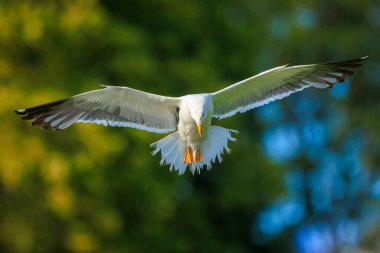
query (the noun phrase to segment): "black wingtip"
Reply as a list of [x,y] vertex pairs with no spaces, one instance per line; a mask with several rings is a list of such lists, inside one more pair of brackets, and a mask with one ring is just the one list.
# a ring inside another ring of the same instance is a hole
[[17,109],[19,110],[15,110],[14,112],[19,115],[25,115],[27,113],[26,109]]
[[369,56],[363,56],[365,57],[362,57],[359,59],[363,61],[369,58]]
[[362,62],[366,60],[370,57],[369,56],[365,56],[363,57],[357,58],[349,60],[336,62],[332,62],[324,64],[324,65],[331,66],[341,67],[350,68],[354,68],[362,66],[364,63]]
[[64,100],[60,100],[28,108],[15,110],[14,112],[19,115],[24,115],[20,118],[23,120],[35,120],[32,122],[32,126],[39,126],[43,129],[53,129],[57,127],[50,124],[50,122],[46,122],[45,119],[55,113],[51,112],[57,108],[69,99],[62,99]]

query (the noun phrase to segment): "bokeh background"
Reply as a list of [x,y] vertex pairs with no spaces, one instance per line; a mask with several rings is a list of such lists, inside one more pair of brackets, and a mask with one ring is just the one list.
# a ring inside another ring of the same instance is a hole
[[[278,0],[221,0],[195,1],[143,0],[115,1],[98,0],[12,1],[0,0],[0,252],[9,253],[40,252],[105,252],[274,252],[319,253],[342,252],[380,252],[380,92],[380,2],[349,0],[320,1]],[[224,162],[194,177],[190,172],[180,176],[159,165],[159,156],[152,157],[149,145],[163,136],[132,129],[113,128],[81,123],[61,132],[43,131],[19,120],[12,110],[52,101],[97,88],[99,84],[124,85],[158,94],[179,96],[190,93],[212,92],[269,68],[286,64],[301,64],[346,60],[367,55],[371,57],[348,82],[327,91],[311,89],[241,115],[213,123],[225,127],[239,130],[238,142],[229,144],[233,153],[224,156]]]

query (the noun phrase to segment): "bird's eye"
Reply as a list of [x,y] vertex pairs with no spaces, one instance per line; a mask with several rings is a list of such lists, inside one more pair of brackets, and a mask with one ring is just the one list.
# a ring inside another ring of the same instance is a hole
[[203,118],[204,117],[204,113],[202,113],[201,117]]

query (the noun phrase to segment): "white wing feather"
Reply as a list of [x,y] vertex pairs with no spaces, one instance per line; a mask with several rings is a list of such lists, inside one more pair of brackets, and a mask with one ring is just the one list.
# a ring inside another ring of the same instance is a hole
[[76,122],[88,122],[105,125],[127,127],[135,128],[152,132],[163,133],[174,131],[177,127],[178,119],[178,108],[180,105],[180,98],[166,97],[144,92],[127,87],[109,86],[102,86],[106,88],[80,94],[67,99],[54,102],[30,108],[17,110],[16,113],[24,115],[23,119],[36,119],[31,125],[36,125],[46,129],[64,129]]
[[220,119],[232,116],[238,112],[242,113],[254,108],[285,97],[291,94],[302,90],[308,87],[323,88],[331,88],[334,84],[342,82],[349,76],[353,74],[353,69],[362,65],[362,61],[368,57],[361,58],[347,61],[333,63],[296,66],[289,67],[285,66],[278,67],[261,73],[257,75],[232,85],[212,94],[214,106],[214,116]]

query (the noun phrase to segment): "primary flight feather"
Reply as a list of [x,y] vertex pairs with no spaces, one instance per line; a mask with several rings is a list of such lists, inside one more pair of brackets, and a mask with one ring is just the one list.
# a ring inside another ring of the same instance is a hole
[[170,164],[170,170],[175,169],[182,175],[188,167],[193,173],[205,167],[210,170],[212,164],[217,160],[222,161],[221,154],[225,151],[229,152],[228,141],[235,141],[231,134],[237,131],[211,125],[211,121],[213,117],[220,119],[232,116],[238,112],[242,113],[254,108],[285,97],[309,87],[322,88],[330,88],[337,84],[345,81],[347,77],[353,75],[353,69],[360,66],[367,57],[356,59],[333,63],[292,66],[280,66],[234,84],[214,93],[195,94],[178,97],[166,97],[145,92],[126,87],[106,86],[102,89],[87,92],[65,99],[29,108],[16,110],[17,114],[25,115],[21,118],[27,120],[34,119],[32,125],[47,129],[59,130],[64,129],[77,122],[88,122],[112,126],[130,127],[157,133],[174,132],[151,145],[155,148],[153,155],[161,151],[162,158],[160,164]]

